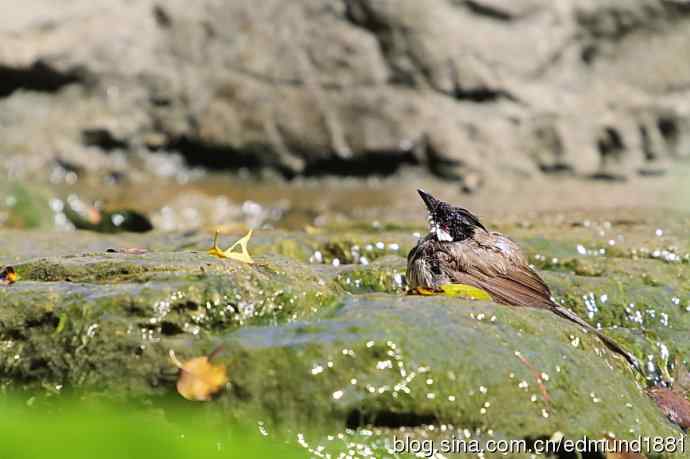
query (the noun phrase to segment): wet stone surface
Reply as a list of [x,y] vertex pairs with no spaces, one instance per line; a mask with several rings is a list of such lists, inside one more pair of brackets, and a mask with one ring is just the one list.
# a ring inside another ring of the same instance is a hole
[[[213,258],[206,253],[212,237],[205,231],[111,235],[84,232],[0,231],[0,265],[14,265],[20,277],[16,284],[0,288],[0,385],[8,391],[32,390],[45,395],[75,392],[152,401],[175,392],[176,370],[167,355],[172,348],[181,359],[207,354],[222,345],[218,358],[227,366],[230,384],[211,405],[227,419],[258,419],[260,431],[289,436],[317,457],[352,452],[351,457],[392,457],[385,440],[401,432],[418,438],[533,439],[555,435],[630,438],[640,435],[680,435],[680,430],[669,422],[644,392],[645,387],[671,378],[678,366],[687,366],[690,353],[690,273],[687,216],[675,215],[622,219],[549,215],[527,221],[503,220],[497,229],[517,239],[551,287],[555,298],[633,352],[644,364],[645,377],[637,374],[593,336],[548,312],[459,299],[405,296],[405,256],[423,227],[326,226],[299,231],[259,228],[249,244],[255,265]],[[222,236],[219,245],[227,248],[242,232]]]

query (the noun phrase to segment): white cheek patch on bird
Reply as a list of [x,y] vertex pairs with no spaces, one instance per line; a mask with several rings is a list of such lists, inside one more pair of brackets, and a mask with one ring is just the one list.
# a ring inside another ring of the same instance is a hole
[[440,227],[433,219],[431,215],[428,216],[429,226],[429,231],[437,236],[437,240],[445,242],[449,242],[453,241],[453,237],[450,235],[446,229]]
[[453,237],[446,231],[444,229],[438,228],[436,230],[436,236],[439,241],[441,241],[448,242],[453,241]]

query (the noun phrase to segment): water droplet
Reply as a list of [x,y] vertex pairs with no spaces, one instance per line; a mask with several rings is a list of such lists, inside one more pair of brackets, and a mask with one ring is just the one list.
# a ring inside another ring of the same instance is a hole
[[321,365],[315,365],[311,370],[312,375],[316,375],[322,373],[324,369]]

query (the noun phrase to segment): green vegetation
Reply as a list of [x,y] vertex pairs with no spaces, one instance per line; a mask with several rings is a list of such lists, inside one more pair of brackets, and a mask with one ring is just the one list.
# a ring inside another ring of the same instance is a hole
[[0,404],[3,414],[0,418],[0,457],[8,459],[94,459],[186,459],[243,457],[247,459],[277,457],[288,459],[305,457],[304,452],[276,440],[262,437],[257,430],[250,430],[246,427],[220,428],[205,421],[195,409],[156,411],[72,401],[36,406],[28,406],[4,399]]

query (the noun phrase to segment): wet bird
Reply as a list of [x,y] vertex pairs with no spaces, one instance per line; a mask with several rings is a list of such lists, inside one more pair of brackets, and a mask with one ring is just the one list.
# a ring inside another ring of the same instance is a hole
[[453,206],[436,198],[420,189],[418,192],[425,204],[429,214],[429,233],[421,239],[408,255],[407,270],[407,280],[410,291],[425,294],[443,293],[453,286],[464,285],[488,293],[492,300],[502,304],[547,309],[597,335],[609,349],[625,358],[636,369],[641,369],[638,360],[618,344],[585,321],[573,312],[558,304],[553,300],[549,289],[537,272],[533,270],[517,244],[502,233],[488,231],[474,214],[463,208]]

